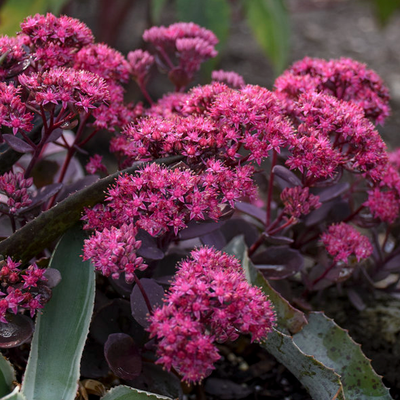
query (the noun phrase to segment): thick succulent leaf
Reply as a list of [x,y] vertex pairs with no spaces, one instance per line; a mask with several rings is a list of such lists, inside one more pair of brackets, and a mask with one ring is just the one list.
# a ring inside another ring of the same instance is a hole
[[3,138],[8,145],[14,150],[20,153],[25,153],[30,152],[34,150],[32,146],[23,140],[13,135],[9,134],[5,134],[4,133]]
[[255,218],[261,222],[265,225],[266,221],[266,211],[250,203],[240,201],[235,203],[235,209],[236,209],[242,212]]
[[[25,225],[8,238],[0,242],[0,253],[4,256],[8,255],[12,256],[17,254],[19,259],[23,261],[28,261],[37,254],[43,250],[70,228],[78,221],[80,220],[84,207],[90,207],[104,200],[105,196],[105,192],[110,185],[114,183],[116,178],[125,173],[132,174],[145,164],[143,163],[138,163],[133,166],[122,171],[106,177],[97,181],[91,185],[86,187],[78,192],[71,195],[53,207]],[[175,156],[157,160],[156,163],[168,165],[180,160],[182,156]]]
[[188,223],[187,227],[179,232],[179,238],[182,240],[186,240],[196,238],[203,235],[207,234],[221,228],[226,221],[221,221],[215,222],[211,221],[207,222],[195,221],[193,220]]
[[[133,288],[130,298],[130,300],[132,315],[139,324],[145,328],[149,326],[148,318],[149,312],[148,308],[145,301],[142,293],[137,284]],[[148,297],[152,309],[162,306],[162,300],[165,293],[163,287],[157,283],[154,279],[142,278],[140,282],[144,290]]]
[[147,334],[143,329],[134,319],[131,314],[131,307],[129,301],[122,299],[114,299],[99,309],[93,316],[91,327],[91,337],[103,346],[111,333],[125,333],[135,338],[135,341],[139,344],[144,344]]
[[10,315],[8,318],[8,323],[0,322],[0,348],[11,348],[16,347],[26,342],[32,336],[34,328],[33,324],[32,319],[24,315],[19,314],[15,315]]
[[17,386],[12,392],[5,396],[0,399],[2,400],[27,400],[27,399],[20,391],[19,387]]
[[294,343],[306,353],[311,354],[318,360],[341,376],[341,380],[345,397],[348,400],[370,400],[374,399],[387,400],[391,399],[388,389],[382,383],[381,378],[374,371],[371,366],[370,360],[362,353],[361,346],[353,341],[346,331],[339,327],[333,320],[328,318],[322,312],[312,312],[309,317],[308,325],[303,328],[300,332],[293,336]]
[[304,314],[290,305],[280,294],[273,289],[265,278],[254,266],[247,255],[247,249],[243,239],[243,235],[235,238],[222,250],[237,257],[242,262],[242,266],[246,274],[247,280],[254,285],[260,287],[269,297],[274,306],[277,317],[278,328],[281,330],[295,333],[299,331],[306,322]]
[[242,237],[234,239],[227,248],[242,261],[242,266],[250,283],[260,286],[264,292],[268,294],[275,307],[278,319],[277,327],[268,336],[267,340],[261,344],[266,349],[273,355],[295,375],[315,400],[366,400],[375,399],[390,400],[391,398],[387,390],[373,370],[368,359],[362,353],[359,345],[355,344],[345,331],[340,328],[322,313],[311,313],[309,323],[292,336],[282,333],[282,325],[285,321],[282,317],[285,307],[283,299],[278,297],[274,299],[265,283],[266,281],[252,264],[247,255],[247,250],[244,245]]
[[105,396],[100,399],[103,400],[153,400],[162,399],[169,400],[173,398],[168,397],[157,394],[144,391],[120,385],[110,390]]
[[276,177],[281,179],[284,182],[280,182],[280,186],[283,188],[288,187],[302,186],[302,182],[301,181],[292,171],[285,167],[281,165],[276,165],[272,170]]
[[75,398],[79,376],[80,360],[88,332],[94,303],[95,285],[95,276],[93,268],[89,261],[82,262],[81,253],[85,236],[80,227],[76,226],[66,232],[59,242],[50,262],[50,267],[57,268],[62,276],[62,280],[53,290],[52,300],[45,306],[42,314],[38,315],[29,358],[22,386],[22,391],[28,400],[52,400],[56,399],[71,400]]
[[114,333],[109,336],[104,347],[104,354],[108,364],[113,373],[120,378],[127,380],[132,379],[141,374],[142,362],[141,356],[139,350],[131,336],[123,333]]
[[304,259],[300,252],[287,246],[271,246],[261,253],[256,254],[252,259],[257,269],[268,279],[276,280],[279,279],[283,279],[293,275],[302,270],[304,266]]
[[295,343],[292,336],[287,335],[275,329],[268,336],[267,340],[260,345],[273,355],[287,368],[291,371],[308,391],[314,400],[359,400],[357,399],[348,399],[344,397],[343,390],[339,375],[332,369],[327,367],[318,360],[312,355],[308,355],[301,350]]
[[347,182],[342,182],[329,187],[322,190],[318,190],[315,194],[319,196],[319,201],[322,202],[326,202],[331,200],[341,195],[347,191],[350,187],[350,184]]
[[9,361],[3,356],[0,353],[0,396],[2,397],[7,395],[10,394],[13,384],[13,382],[16,378],[15,371],[13,367]]
[[142,372],[139,376],[132,380],[127,381],[127,384],[131,387],[141,390],[170,397],[177,400],[183,398],[183,393],[180,379],[174,374],[165,370],[159,365],[154,364],[154,362],[142,362]]
[[271,61],[273,65],[276,75],[282,72],[287,65],[289,53],[289,45],[290,27],[288,15],[282,0],[245,0],[243,3],[246,13],[246,17],[255,37]]
[[140,248],[138,249],[137,254],[142,257],[149,261],[152,260],[161,260],[164,256],[164,252],[160,249],[159,249],[157,245],[154,237],[153,237],[147,232],[140,228],[136,236],[136,240],[140,240],[142,243]]

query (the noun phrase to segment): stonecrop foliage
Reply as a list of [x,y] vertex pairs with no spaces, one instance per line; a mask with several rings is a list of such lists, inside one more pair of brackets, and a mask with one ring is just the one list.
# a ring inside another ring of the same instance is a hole
[[[253,341],[264,341],[275,325],[273,306],[262,290],[249,284],[238,260],[222,250],[235,235],[244,234],[250,259],[268,280],[284,279],[304,289],[304,302],[312,299],[312,293],[341,282],[344,289],[352,288],[351,300],[359,309],[363,307],[362,289],[398,271],[400,247],[396,238],[400,206],[399,152],[389,153],[375,126],[389,116],[388,91],[379,76],[361,63],[345,58],[329,61],[307,58],[295,63],[276,80],[273,90],[245,83],[244,79],[233,71],[213,71],[210,84],[190,87],[203,62],[217,55],[215,48],[218,40],[212,32],[193,23],[178,23],[146,30],[143,35],[147,50],[135,50],[125,56],[104,44],[95,43],[91,31],[77,19],[46,14],[26,18],[17,37],[0,37],[0,114],[3,174],[0,178],[0,235],[10,239],[42,213],[49,213],[60,202],[100,178],[96,173],[109,174],[100,154],[90,154],[85,146],[101,129],[111,133],[110,148],[120,170],[142,162],[135,173],[121,173],[107,191],[103,202],[83,210],[84,229],[90,234],[83,247],[83,260],[89,260],[104,277],[98,291],[108,282],[114,297],[131,295],[132,316],[144,327],[143,335],[153,340],[141,348],[155,352],[161,365],[180,374],[187,382],[198,382],[209,375],[220,356],[216,344],[235,339],[241,334],[250,334]],[[34,262],[45,264],[51,248],[39,248],[30,267],[19,263],[19,254],[5,254],[1,264],[0,321],[6,324],[10,315],[28,309],[32,317],[50,298],[50,276]],[[155,100],[147,85],[156,72],[155,65],[168,76],[175,90]],[[125,85],[133,78],[143,95],[143,103],[125,103]],[[110,369],[118,376],[118,362],[107,349],[127,338],[110,336],[105,353]],[[174,156],[180,159],[171,165],[156,162]],[[86,176],[76,154],[87,159]],[[122,379],[134,378],[138,372],[123,372]]]

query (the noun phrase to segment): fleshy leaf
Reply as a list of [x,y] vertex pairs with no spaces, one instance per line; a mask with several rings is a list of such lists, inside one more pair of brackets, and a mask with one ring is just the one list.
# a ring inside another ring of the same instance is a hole
[[255,218],[264,224],[266,223],[266,211],[250,203],[244,202],[236,202],[235,205],[235,209],[236,209],[242,212]]
[[12,390],[13,383],[16,379],[15,371],[13,367],[9,361],[2,355],[0,353],[0,394],[1,398],[6,395],[10,394],[11,388]]
[[170,400],[173,398],[157,394],[144,391],[132,388],[126,386],[120,385],[110,390],[105,396],[100,399],[103,400],[155,400],[159,399]]
[[279,178],[285,182],[285,185],[280,185],[282,186],[289,187],[302,186],[302,183],[300,179],[291,171],[287,168],[283,166],[279,165],[275,165],[272,171],[275,175],[275,176]]
[[350,188],[350,184],[347,182],[341,182],[343,183],[339,183],[332,186],[319,191],[316,193],[319,197],[319,201],[322,202],[320,203],[329,201],[339,196],[344,193]]
[[226,221],[212,222],[203,222],[191,221],[188,223],[188,227],[179,232],[179,239],[184,240],[195,238],[214,231],[220,228]]
[[271,61],[273,65],[276,75],[282,72],[287,65],[289,53],[289,45],[290,27],[288,14],[282,0],[252,0],[243,2],[245,8],[247,20],[250,27],[253,31],[255,37]]
[[293,336],[294,343],[306,353],[311,354],[317,359],[340,375],[344,393],[346,399],[369,400],[375,399],[386,400],[392,399],[387,388],[383,384],[380,378],[371,367],[370,360],[361,352],[361,346],[353,341],[346,331],[339,327],[333,320],[328,318],[322,312],[311,312],[309,318],[308,325],[303,328],[300,332]]
[[[141,325],[146,328],[149,324],[147,317],[149,313],[146,303],[140,290],[137,283],[133,289],[130,297],[130,301],[132,313],[132,315],[137,322]],[[161,285],[157,284],[154,279],[143,278],[139,280],[143,287],[143,288],[147,295],[152,308],[158,307],[162,305],[162,300],[164,296],[164,290]]]
[[25,153],[30,152],[34,150],[32,146],[26,142],[13,135],[9,134],[3,134],[2,136],[7,144],[14,150],[20,153]]
[[1,398],[1,400],[27,400],[27,398],[20,392],[20,388],[18,387],[19,386],[15,387],[13,391],[7,395]]
[[147,260],[161,260],[164,256],[164,252],[158,248],[155,239],[149,233],[142,229],[139,229],[138,233],[136,236],[136,240],[139,240],[143,243],[137,251],[137,254]]
[[141,357],[138,349],[132,337],[123,333],[116,333],[109,335],[104,347],[104,354],[109,366],[116,376],[126,380],[133,379],[141,373],[142,363]]
[[261,253],[256,254],[252,259],[255,266],[267,279],[283,279],[293,275],[302,270],[304,265],[304,260],[300,252],[287,246],[271,246]]
[[93,268],[89,261],[83,262],[81,256],[85,235],[79,226],[76,226],[66,232],[57,245],[50,262],[50,267],[57,268],[62,276],[61,282],[53,290],[52,300],[46,304],[42,314],[38,315],[29,358],[22,386],[22,391],[28,400],[52,400],[56,399],[71,400],[75,398],[79,376],[80,360],[88,332],[94,303],[95,285],[95,276]]
[[27,316],[18,314],[16,315],[11,315],[7,317],[8,323],[0,322],[0,348],[11,348],[16,347],[26,342],[32,336],[34,327],[33,324],[32,319]]

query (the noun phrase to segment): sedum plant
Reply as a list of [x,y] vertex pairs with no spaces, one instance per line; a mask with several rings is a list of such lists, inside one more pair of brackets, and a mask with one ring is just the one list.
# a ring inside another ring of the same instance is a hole
[[[104,44],[96,44],[90,30],[78,20],[46,14],[26,18],[17,37],[0,37],[1,171],[0,252],[4,257],[1,271],[0,320],[5,329],[13,324],[13,338],[2,337],[2,348],[18,346],[30,339],[33,329],[25,310],[32,316],[40,309],[21,392],[17,387],[9,398],[75,398],[79,376],[77,364],[82,355],[82,376],[99,380],[99,396],[113,385],[105,378],[110,375],[125,386],[111,390],[103,399],[132,399],[148,396],[183,396],[179,380],[198,385],[215,370],[221,345],[246,335],[266,348],[294,373],[314,398],[391,398],[361,351],[341,329],[323,315],[310,314],[309,326],[302,312],[294,308],[267,282],[285,280],[302,295],[302,304],[312,301],[314,293],[335,285],[345,289],[354,305],[362,309],[364,301],[356,288],[371,287],[396,270],[399,248],[395,236],[400,194],[397,152],[389,154],[374,124],[383,122],[389,113],[388,92],[381,79],[364,65],[349,59],[327,61],[307,58],[298,62],[278,78],[273,91],[246,83],[236,72],[213,71],[211,84],[189,87],[203,62],[217,55],[215,34],[191,22],[147,29],[142,36],[149,49],[132,51],[126,57]],[[110,175],[99,154],[92,154],[88,145],[102,129],[110,132],[110,151],[115,157],[118,171]],[[165,72],[175,91],[155,100],[146,87],[156,67]],[[358,365],[350,370],[326,349],[345,345]],[[134,79],[143,96],[143,102],[126,104],[124,94],[129,79]],[[91,265],[98,272],[97,295],[89,336],[85,347],[95,290]],[[70,344],[58,359],[54,349],[64,343]],[[67,318],[56,317],[70,305],[72,314]],[[73,290],[77,269],[82,280]],[[53,242],[65,233],[55,252]],[[364,383],[355,391],[353,381]],[[321,397],[321,388],[326,388],[326,397]],[[78,160],[86,160],[85,171]],[[139,391],[151,388],[154,394]],[[65,361],[67,368],[56,367]],[[76,324],[78,332],[68,329]],[[337,339],[328,339],[336,331]]]

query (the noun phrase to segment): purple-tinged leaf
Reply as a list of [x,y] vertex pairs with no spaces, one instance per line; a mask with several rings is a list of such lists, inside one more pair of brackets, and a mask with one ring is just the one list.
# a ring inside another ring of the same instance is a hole
[[294,242],[294,240],[288,237],[284,236],[271,236],[265,233],[264,232],[263,236],[266,242],[276,245],[286,245],[290,244]]
[[147,260],[160,260],[164,258],[164,252],[158,248],[155,240],[149,233],[142,229],[141,228],[136,236],[136,239],[141,241],[142,243],[141,247],[138,249],[137,254]]
[[0,348],[9,348],[16,347],[24,343],[31,338],[34,329],[34,325],[31,318],[24,315],[16,314],[18,315],[11,315],[7,316],[8,323],[0,322]]
[[6,238],[12,235],[13,233],[12,224],[11,226],[10,218],[6,215],[0,215],[0,239]]
[[34,196],[32,196],[32,203],[28,206],[19,210],[19,214],[22,214],[35,208],[44,203],[59,192],[63,186],[63,184],[61,183],[55,183],[45,186],[44,186],[38,190],[36,192]]
[[104,346],[98,343],[88,340],[85,345],[81,361],[81,375],[87,378],[96,379],[101,378],[107,375],[109,370],[108,364],[105,358],[104,353]]
[[255,218],[260,221],[265,225],[266,223],[266,211],[252,204],[245,202],[236,202],[235,204],[235,208],[240,211]]
[[9,134],[3,134],[2,136],[7,144],[14,150],[20,153],[26,153],[34,151],[34,148],[29,144],[23,140],[13,135]]
[[329,201],[337,197],[338,197],[344,193],[350,188],[350,184],[347,182],[342,182],[322,190],[316,192],[315,194],[319,196],[319,201],[322,202],[320,203]]
[[153,363],[143,361],[142,366],[142,373],[137,377],[127,382],[130,386],[135,388],[169,397],[172,399],[183,399],[183,394],[181,384],[179,379],[172,372],[168,372],[160,366]]
[[67,121],[63,123],[60,127],[61,129],[66,130],[70,130],[74,128],[78,125],[79,122],[78,119],[75,119],[71,121]]
[[189,221],[187,228],[179,232],[179,239],[184,240],[195,238],[214,231],[218,229],[224,225],[225,221],[213,222],[205,222]]
[[63,129],[59,128],[57,128],[53,130],[53,131],[49,136],[46,141],[46,143],[48,143],[56,141],[63,133]]
[[30,59],[28,58],[26,58],[14,64],[9,68],[7,70],[6,77],[9,78],[13,77],[21,73],[25,70],[30,66]]
[[[133,318],[142,326],[146,329],[149,325],[148,319],[149,312],[148,308],[138,284],[136,284],[133,289],[130,298],[131,310]],[[151,305],[152,309],[159,307],[163,304],[162,300],[165,294],[164,290],[162,286],[156,283],[154,279],[142,278],[140,282],[146,294]]]
[[125,274],[121,274],[118,279],[109,279],[109,281],[112,287],[124,298],[128,298],[130,295],[132,291],[134,283],[127,283],[125,279]]
[[165,275],[154,279],[156,282],[157,283],[164,286],[170,286],[171,283],[174,277],[173,275]]
[[233,218],[225,223],[221,228],[221,232],[223,233],[227,243],[228,243],[235,237],[240,235],[244,235],[245,242],[248,247],[251,247],[253,243],[257,241],[259,234],[258,229],[252,224],[243,219],[239,218]]
[[127,380],[132,379],[140,375],[142,366],[142,360],[138,349],[132,337],[123,333],[116,333],[109,335],[104,348],[104,354],[108,364],[113,373],[120,378]]
[[304,222],[307,227],[318,224],[326,219],[330,211],[335,205],[335,201],[329,201],[331,202],[324,203],[317,209],[312,211],[304,218]]
[[69,195],[78,191],[86,187],[91,185],[100,179],[99,175],[94,174],[92,175],[88,175],[70,184],[64,186],[57,196],[57,202],[59,202],[63,200],[69,196]]
[[366,305],[360,295],[356,289],[352,288],[347,288],[347,294],[350,301],[353,305],[358,311],[363,311],[366,307]]
[[227,244],[225,237],[221,231],[222,230],[217,230],[210,233],[204,235],[200,237],[200,239],[203,245],[210,246],[214,247],[215,249],[220,250]]
[[46,284],[49,288],[53,288],[57,286],[61,280],[62,279],[60,271],[54,268],[49,268],[45,270],[44,277],[47,279]]
[[109,335],[113,333],[125,333],[135,337],[136,342],[141,345],[145,342],[147,335],[143,328],[131,317],[131,309],[129,301],[121,299],[115,299],[98,310],[94,315],[91,325],[91,335],[98,343],[103,344],[107,341]]
[[385,271],[395,272],[399,272],[400,270],[400,254],[397,255],[388,259],[389,260],[385,262],[382,269]]
[[249,387],[245,387],[239,384],[227,379],[213,378],[211,377],[206,380],[204,388],[205,392],[210,395],[219,399],[239,399],[246,398],[253,394],[253,389]]
[[[302,183],[300,179],[291,171],[287,168],[283,166],[279,165],[276,165],[272,170],[276,177],[280,178],[283,182],[279,182],[281,187],[283,188],[288,187],[302,186]],[[282,183],[284,184],[283,187],[282,187]]]
[[304,260],[300,252],[287,246],[271,246],[261,253],[255,255],[252,260],[258,270],[268,279],[277,280],[286,278],[295,274],[303,269],[304,265]]

